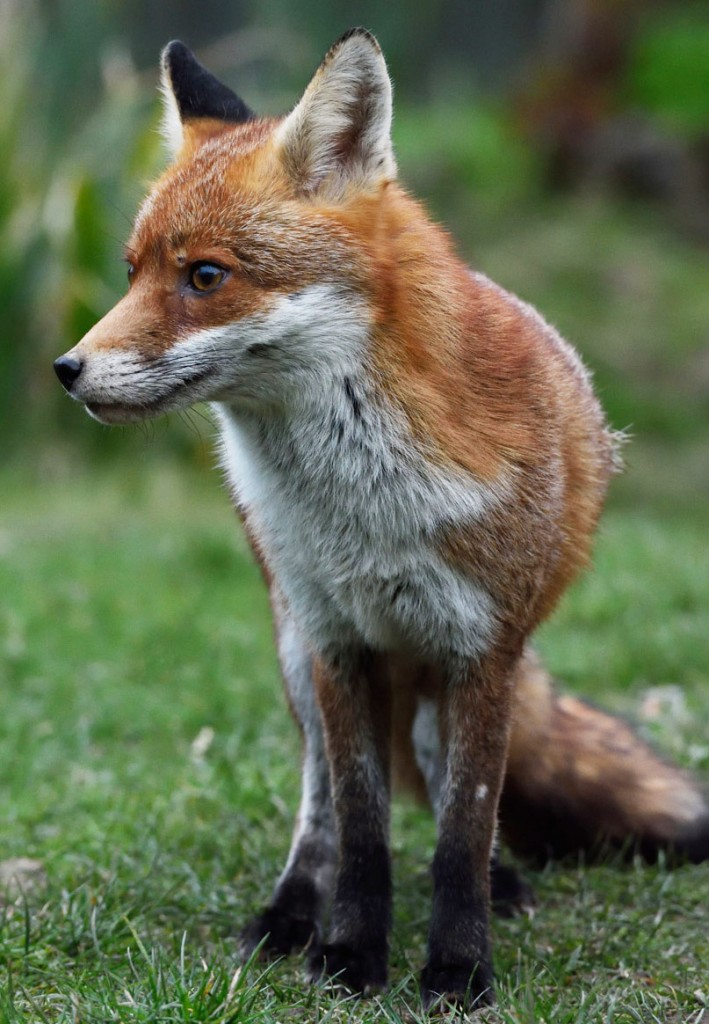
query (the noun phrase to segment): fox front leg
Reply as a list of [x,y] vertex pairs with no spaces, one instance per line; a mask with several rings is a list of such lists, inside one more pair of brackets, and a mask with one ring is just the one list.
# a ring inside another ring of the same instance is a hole
[[388,833],[389,829],[391,696],[388,676],[383,661],[369,651],[356,651],[314,662],[314,680],[323,723],[330,769],[338,845],[338,863],[329,939],[311,954],[309,966],[310,980],[317,980],[323,973],[352,991],[367,994],[386,986],[392,891]]
[[[443,766],[442,757],[438,702],[432,698],[420,698],[413,724],[412,739],[416,761],[425,782],[427,793],[437,821],[440,815]],[[491,907],[499,917],[512,917],[519,913],[530,913],[535,905],[534,891],[511,865],[501,862],[499,842],[494,842],[490,862]]]
[[455,661],[450,667],[440,700],[440,728],[444,758],[438,812],[438,841],[433,863],[434,897],[428,944],[428,959],[421,978],[422,996],[427,1007],[448,999],[471,1008],[494,1002],[492,965],[489,934],[490,866],[499,796],[502,785],[509,730],[511,675],[514,657],[506,653],[493,652],[464,666]]
[[263,940],[262,952],[266,955],[281,956],[320,940],[322,917],[331,897],[337,854],[328,762],[325,750],[323,730],[312,679],[312,660],[291,617],[283,609],[278,600],[274,598],[279,655],[290,708],[302,734],[303,747],[301,800],[287,862],[276,885],[270,904],[248,924],[242,933],[241,944],[242,954],[248,957]]

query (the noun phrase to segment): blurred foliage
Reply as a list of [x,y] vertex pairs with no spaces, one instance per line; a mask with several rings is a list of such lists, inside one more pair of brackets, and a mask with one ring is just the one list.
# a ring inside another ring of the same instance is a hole
[[[550,192],[542,153],[521,133],[506,94],[519,88],[521,72],[510,69],[523,51],[529,66],[539,34],[541,0],[510,0],[494,12],[453,1],[408,9],[363,4],[354,17],[340,0],[322,14],[322,6],[303,0],[296,4],[209,1],[199,12],[185,0],[171,4],[78,0],[6,0],[0,11],[0,153],[0,426],[11,450],[26,451],[26,443],[60,461],[61,453],[126,447],[136,432],[100,430],[69,405],[51,373],[52,358],[69,348],[112,304],[125,287],[120,248],[147,183],[163,163],[157,127],[156,64],[146,49],[182,34],[219,73],[260,109],[282,109],[294,101],[327,44],[354,19],[367,23],[380,35],[397,83],[395,139],[403,179],[451,229],[468,259],[536,304],[580,346],[596,373],[614,424],[672,440],[698,438],[708,419],[706,253],[678,235],[652,209],[624,206],[603,195],[559,197]],[[621,89],[623,101],[696,135],[709,124],[709,26],[704,3],[663,4],[639,22]],[[491,52],[506,75],[504,89],[481,93]],[[179,424],[158,442],[178,450],[194,448],[188,425]],[[479,76],[460,76],[464,54]],[[466,25],[477,33],[451,38]],[[499,19],[514,8],[506,30]]]
[[661,118],[675,130],[694,135],[707,133],[709,129],[709,11],[705,2],[688,4],[679,4],[661,8],[655,15],[642,21],[634,38],[625,86],[629,102]]
[[[120,238],[124,236],[146,175],[155,168],[159,149],[154,128],[153,97],[138,88],[130,77],[93,90],[92,110],[73,132],[60,131],[62,87],[71,68],[71,53],[44,63],[48,28],[42,33],[36,23],[14,17],[0,27],[0,85],[5,101],[0,111],[0,149],[7,157],[0,166],[0,301],[3,321],[0,359],[0,427],[6,435],[21,434],[36,441],[39,430],[50,429],[60,405],[50,371],[52,358],[91,326],[115,300],[121,287]],[[42,94],[37,97],[37,67],[43,67]]]

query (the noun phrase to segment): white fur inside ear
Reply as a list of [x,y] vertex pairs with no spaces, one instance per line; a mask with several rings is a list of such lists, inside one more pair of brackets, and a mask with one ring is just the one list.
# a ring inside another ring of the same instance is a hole
[[357,32],[347,36],[330,51],[313,78],[299,104],[277,129],[276,138],[286,168],[298,188],[307,193],[327,194],[331,198],[337,198],[352,184],[367,188],[396,175],[396,167],[391,143],[392,89],[385,62],[376,41],[365,32]]
[[163,64],[161,72],[160,90],[163,102],[163,114],[160,126],[160,130],[170,157],[175,158],[183,146],[184,132],[177,102],[174,95],[168,69]]

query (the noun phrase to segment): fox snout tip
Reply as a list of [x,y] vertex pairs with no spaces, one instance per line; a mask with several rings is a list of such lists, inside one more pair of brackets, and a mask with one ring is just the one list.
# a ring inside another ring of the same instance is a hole
[[71,390],[72,386],[78,378],[81,373],[83,366],[83,362],[74,356],[68,355],[63,355],[54,361],[54,369],[57,376],[62,385],[67,391]]

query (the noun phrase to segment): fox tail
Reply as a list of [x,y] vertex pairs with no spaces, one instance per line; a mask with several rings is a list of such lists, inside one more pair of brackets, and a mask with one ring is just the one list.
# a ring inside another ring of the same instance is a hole
[[536,861],[582,852],[592,857],[610,846],[654,860],[662,849],[670,858],[698,863],[709,858],[709,803],[695,780],[687,773],[658,756],[625,722],[573,696],[556,693],[551,678],[530,649],[519,664],[509,757],[500,808],[500,824],[503,837],[514,852]]

